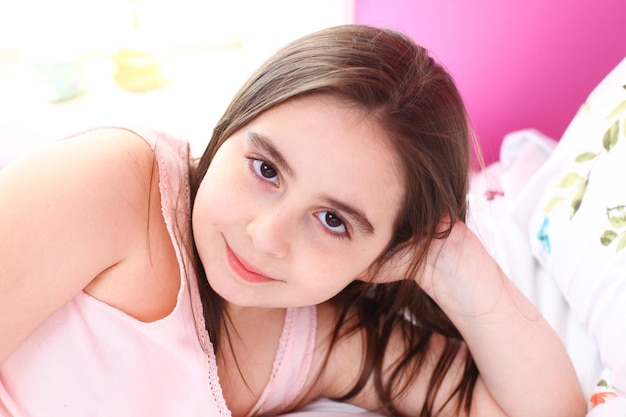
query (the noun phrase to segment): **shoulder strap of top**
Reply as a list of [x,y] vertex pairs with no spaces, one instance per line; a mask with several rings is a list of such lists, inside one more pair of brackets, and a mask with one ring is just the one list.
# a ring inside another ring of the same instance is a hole
[[312,363],[317,331],[317,310],[315,306],[310,307],[288,308],[286,312],[284,325],[270,378],[268,383],[256,404],[248,413],[248,417],[253,415],[270,411],[282,411],[292,403],[304,387]]

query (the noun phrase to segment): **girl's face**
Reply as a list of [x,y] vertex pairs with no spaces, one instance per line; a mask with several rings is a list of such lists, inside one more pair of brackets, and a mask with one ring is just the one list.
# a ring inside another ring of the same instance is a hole
[[362,278],[373,261],[382,253],[392,236],[393,225],[400,208],[403,186],[396,157],[383,130],[366,116],[333,97],[319,95],[291,100],[267,111],[226,140],[215,156],[198,191],[193,211],[193,229],[199,254],[212,288],[228,302],[238,306],[259,307],[286,307],[318,304],[334,296],[352,281]]

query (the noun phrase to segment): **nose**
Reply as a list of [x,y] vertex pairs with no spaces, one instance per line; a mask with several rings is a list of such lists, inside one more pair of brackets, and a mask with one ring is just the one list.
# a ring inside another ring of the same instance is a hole
[[290,229],[285,211],[277,207],[273,206],[264,209],[263,211],[257,212],[256,216],[247,224],[246,231],[252,242],[255,249],[279,258],[287,255],[289,249]]

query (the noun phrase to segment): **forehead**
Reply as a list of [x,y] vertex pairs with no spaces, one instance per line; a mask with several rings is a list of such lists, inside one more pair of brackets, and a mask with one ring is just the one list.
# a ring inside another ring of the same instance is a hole
[[244,138],[252,134],[259,134],[269,139],[286,160],[292,169],[295,180],[311,190],[356,205],[366,213],[372,222],[394,221],[399,210],[403,194],[403,184],[399,160],[387,134],[375,118],[342,100],[326,95],[318,95],[293,99],[265,112],[243,129]]

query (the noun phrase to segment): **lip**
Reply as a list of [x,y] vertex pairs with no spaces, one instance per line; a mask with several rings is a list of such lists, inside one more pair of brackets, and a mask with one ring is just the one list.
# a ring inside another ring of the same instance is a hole
[[276,282],[277,280],[266,276],[254,271],[254,269],[237,256],[231,249],[227,243],[226,246],[226,250],[228,262],[231,269],[239,276],[244,280],[248,282],[255,283],[259,283]]

